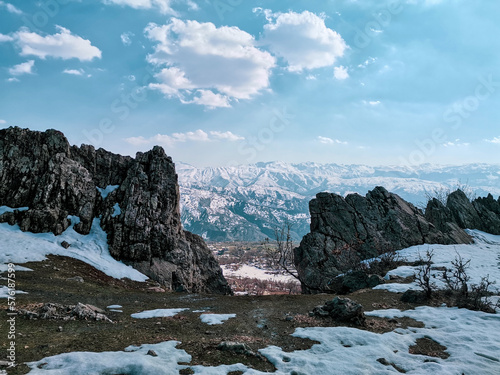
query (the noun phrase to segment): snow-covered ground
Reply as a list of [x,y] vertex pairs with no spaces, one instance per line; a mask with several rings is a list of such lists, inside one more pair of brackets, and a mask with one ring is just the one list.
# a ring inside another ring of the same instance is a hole
[[[432,252],[433,268],[439,268],[446,267],[448,270],[452,268],[451,261],[460,256],[464,262],[470,260],[469,266],[466,271],[470,278],[470,284],[479,284],[482,277],[488,276],[490,280],[496,280],[498,284],[492,285],[491,290],[500,291],[500,236],[491,235],[477,230],[469,230],[468,232],[474,239],[475,244],[469,245],[427,245],[415,246],[399,251],[400,256],[410,262],[419,260],[419,258],[425,259],[427,251]],[[420,289],[416,282],[408,284],[388,283],[379,285],[374,289],[385,289],[394,292],[404,292],[409,289]],[[417,275],[420,267],[402,266],[387,273],[386,280],[393,276],[398,276],[405,277]],[[435,270],[432,273],[432,281],[440,288],[444,288],[445,284],[442,280],[442,275],[443,271]]]
[[[110,276],[118,279],[127,278],[137,281],[146,281],[148,277],[129,266],[112,258],[109,252],[106,233],[100,228],[100,219],[94,219],[90,234],[82,235],[76,232],[72,227],[80,220],[76,217],[71,217],[72,225],[58,237],[51,233],[40,233],[22,232],[18,225],[11,226],[6,223],[0,223],[0,271],[5,271],[8,263],[20,264],[31,261],[43,261],[48,254],[67,256],[75,258],[87,263]],[[68,249],[64,249],[61,244],[64,240],[71,245]],[[13,209],[2,206],[0,212]],[[17,266],[15,271],[21,271],[22,267]]]
[[239,267],[235,272],[229,266],[225,265],[221,266],[224,276],[229,277],[249,278],[253,278],[261,280],[268,280],[278,282],[297,282],[297,280],[291,276],[287,275],[278,274],[253,266],[244,264]]

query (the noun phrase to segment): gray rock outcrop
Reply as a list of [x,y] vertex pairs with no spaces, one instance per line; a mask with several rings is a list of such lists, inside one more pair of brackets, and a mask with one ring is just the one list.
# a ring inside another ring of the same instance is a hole
[[[183,230],[180,219],[179,190],[174,164],[161,147],[157,146],[145,153],[137,153],[136,158],[114,154],[103,149],[96,150],[91,145],[71,146],[61,132],[54,130],[39,132],[12,127],[0,130],[0,206],[19,207],[30,207],[24,211],[7,212],[0,216],[0,222],[18,223],[22,231],[41,232],[52,232],[58,236],[71,225],[70,214],[80,219],[73,229],[82,234],[89,234],[93,225],[99,224],[107,234],[110,253],[114,258],[131,265],[171,290],[230,294],[230,289],[217,262],[201,238]],[[104,190],[113,185],[114,189]]]
[[429,200],[426,210],[425,215],[427,219],[435,224],[440,229],[446,226],[455,225],[464,229],[476,229],[496,235],[500,235],[500,198],[496,201],[491,194],[484,198],[478,198],[471,201],[462,190],[457,190],[449,195],[445,205],[436,199]]
[[343,251],[351,251],[361,259],[372,258],[386,252],[426,243],[452,244],[471,243],[471,238],[457,224],[444,221],[438,228],[424,216],[421,211],[395,194],[390,193],[382,187],[377,187],[364,197],[357,194],[351,194],[344,198],[336,194],[320,193],[310,202],[311,232],[302,239],[299,247],[294,250],[294,262],[301,280],[303,291],[307,293],[332,291],[332,284],[335,277],[341,273],[338,256]]

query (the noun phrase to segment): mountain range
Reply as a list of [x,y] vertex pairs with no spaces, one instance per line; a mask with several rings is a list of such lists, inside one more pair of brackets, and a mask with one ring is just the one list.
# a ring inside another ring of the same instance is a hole
[[424,208],[429,196],[443,197],[450,191],[461,188],[470,196],[483,196],[490,193],[496,197],[500,196],[500,164],[473,164],[452,166],[442,166],[426,164],[415,167],[324,164],[309,162],[294,164],[279,162],[269,162],[233,167],[211,167],[199,168],[183,163],[176,163],[181,193],[181,218],[184,228],[210,241],[261,241],[267,238],[273,239],[275,228],[281,228],[286,222],[291,224],[291,235],[294,240],[300,240],[309,230],[309,202],[318,192],[329,192],[339,194],[344,196],[351,193],[365,194],[377,186],[382,186],[419,207]]

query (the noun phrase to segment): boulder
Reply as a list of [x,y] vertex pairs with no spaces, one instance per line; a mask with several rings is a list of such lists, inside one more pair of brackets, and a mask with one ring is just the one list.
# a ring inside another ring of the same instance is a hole
[[337,321],[351,323],[357,325],[364,326],[366,318],[363,309],[362,305],[348,298],[335,297],[333,300],[327,302],[322,306],[318,306],[313,310],[312,315],[322,317],[328,316]]

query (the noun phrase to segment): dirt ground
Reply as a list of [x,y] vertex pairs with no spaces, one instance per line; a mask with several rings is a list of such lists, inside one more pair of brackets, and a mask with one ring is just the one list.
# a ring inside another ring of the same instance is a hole
[[[216,348],[223,341],[234,341],[246,343],[254,352],[270,345],[276,345],[287,351],[309,349],[315,342],[290,336],[297,327],[320,326],[334,326],[339,325],[329,318],[310,317],[308,313],[317,305],[321,305],[335,296],[329,295],[218,296],[168,293],[151,290],[156,284],[116,280],[75,259],[50,255],[46,261],[23,264],[34,272],[17,271],[16,288],[29,293],[16,295],[16,309],[22,309],[38,303],[58,303],[66,305],[75,305],[79,302],[96,306],[103,309],[110,305],[121,305],[123,312],[107,312],[108,317],[114,322],[94,321],[30,320],[16,317],[16,361],[19,365],[14,369],[9,369],[8,374],[26,374],[30,370],[23,362],[36,361],[48,356],[75,351],[120,351],[131,345],[152,344],[170,340],[180,341],[179,348],[186,350],[192,357],[191,365],[211,365],[242,363],[257,370],[273,372],[275,367],[263,357],[225,352]],[[365,311],[387,308],[410,309],[416,305],[399,302],[400,295],[381,290],[366,289],[347,296],[364,306]],[[407,319],[385,319],[368,317],[365,329],[375,332],[387,332],[397,327],[422,326],[422,323]],[[131,314],[146,310],[163,308],[189,308],[172,318],[133,319]],[[230,319],[223,324],[211,326],[201,322],[199,313],[194,310],[204,310],[209,313],[235,313],[237,318]],[[8,345],[6,324],[0,324],[0,347],[5,354]],[[7,299],[0,299],[0,322],[7,322]],[[436,352],[436,346],[424,342],[413,350],[418,353],[425,352],[425,345],[430,345],[429,350]],[[66,279],[79,275],[84,279],[83,283]]]

